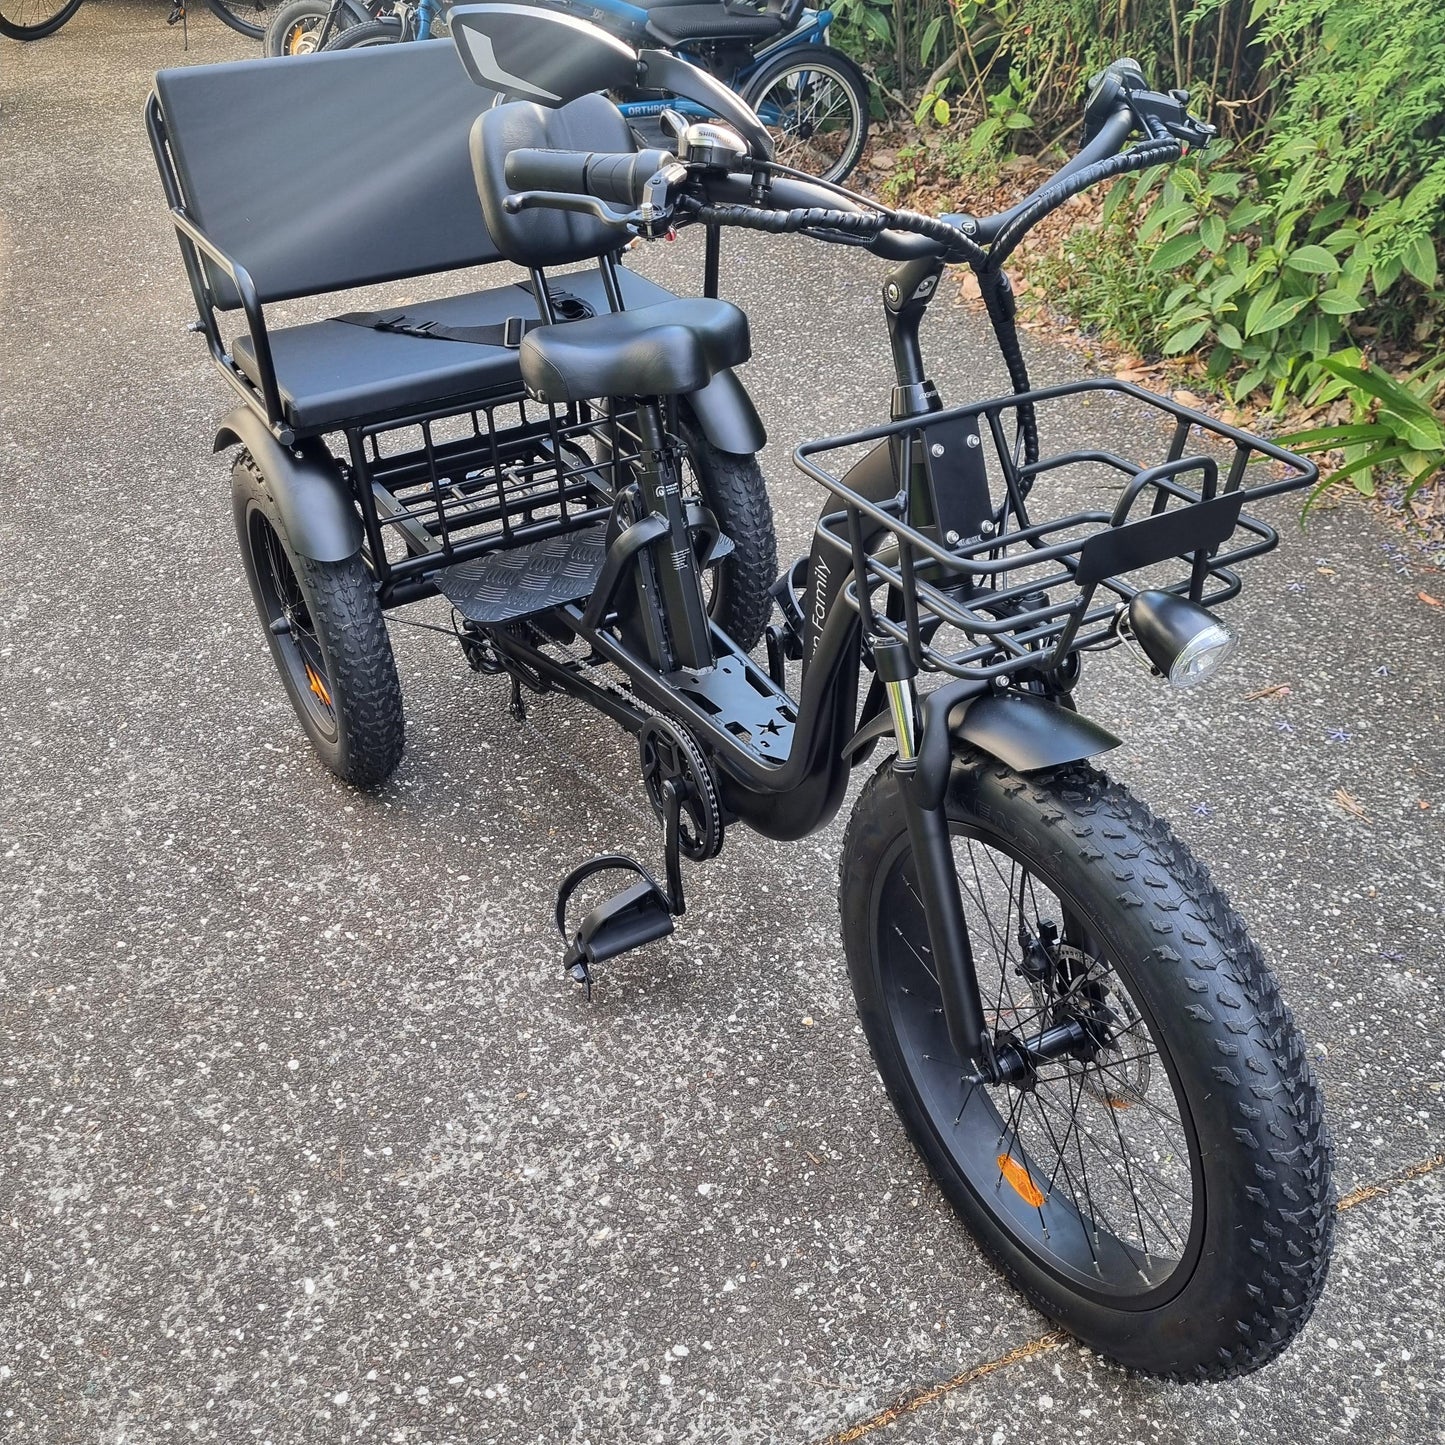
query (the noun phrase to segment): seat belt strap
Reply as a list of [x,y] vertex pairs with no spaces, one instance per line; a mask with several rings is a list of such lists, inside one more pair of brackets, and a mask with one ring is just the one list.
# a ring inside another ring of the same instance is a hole
[[508,317],[504,323],[478,326],[454,326],[398,310],[393,311],[351,313],[331,318],[337,321],[376,330],[426,339],[434,339],[512,349],[517,349],[526,333],[545,324],[538,318]]
[[[517,349],[527,333],[548,324],[539,318],[509,317],[503,323],[473,326],[454,326],[401,310],[350,313],[331,318],[337,321],[366,328],[425,339],[435,339],[472,344]],[[581,298],[562,290],[553,291],[549,289],[549,297],[558,322],[584,319],[595,314],[591,305]],[[530,291],[529,283],[518,283]]]

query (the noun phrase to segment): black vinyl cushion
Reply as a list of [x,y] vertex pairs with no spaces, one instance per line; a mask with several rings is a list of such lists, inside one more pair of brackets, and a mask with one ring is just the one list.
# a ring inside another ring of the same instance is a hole
[[705,299],[678,299],[619,313],[600,315],[578,322],[541,328],[528,334],[520,347],[521,375],[530,392],[547,402],[565,402],[617,396],[656,396],[700,391],[718,371],[746,362],[751,352],[746,314],[728,302]]
[[530,102],[513,102],[483,111],[473,127],[470,142],[474,183],[488,230],[500,255],[521,265],[546,267],[596,257],[625,245],[630,237],[625,227],[613,226],[591,216],[542,208],[532,209],[511,216],[501,204],[512,189],[504,178],[505,157],[514,149],[525,148],[621,153],[635,152],[636,142],[628,124],[615,105],[601,95],[588,94],[552,110]]
[[[287,421],[298,433],[314,433],[340,426],[520,387],[519,351],[510,348],[422,338],[374,330],[332,319],[269,331],[274,367]],[[501,324],[510,316],[539,317],[531,291],[513,284],[441,299],[407,304],[406,313],[458,326]],[[564,290],[587,301],[598,312],[606,312],[607,300],[600,272],[592,271],[549,277],[553,294]],[[619,267],[618,275],[625,302],[648,309],[671,298],[666,290]],[[260,373],[248,334],[235,340],[232,355],[243,372],[259,387]],[[577,323],[562,323],[545,331],[561,331]]]
[[665,44],[671,46],[707,39],[736,41],[765,39],[778,34],[784,26],[777,15],[745,15],[729,12],[714,0],[714,3],[686,3],[649,7],[648,30]]
[[[161,71],[155,85],[187,211],[215,243],[250,272],[263,303],[484,263],[496,259],[472,179],[468,139],[473,122],[494,97],[469,79],[450,40],[235,62]],[[239,304],[230,283],[211,267],[211,285],[221,305]]]

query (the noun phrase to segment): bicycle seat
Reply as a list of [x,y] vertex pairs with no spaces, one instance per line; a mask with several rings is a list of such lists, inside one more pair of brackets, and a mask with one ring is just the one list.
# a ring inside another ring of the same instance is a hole
[[519,360],[522,377],[530,393],[540,401],[559,403],[610,397],[660,396],[702,390],[716,373],[747,361],[751,350],[746,314],[728,302],[708,299],[680,299],[534,330],[521,343]]
[[785,25],[780,13],[741,13],[728,9],[716,0],[701,4],[696,0],[641,0],[637,7],[648,12],[647,31],[666,46],[672,47],[703,40],[757,41],[778,35]]

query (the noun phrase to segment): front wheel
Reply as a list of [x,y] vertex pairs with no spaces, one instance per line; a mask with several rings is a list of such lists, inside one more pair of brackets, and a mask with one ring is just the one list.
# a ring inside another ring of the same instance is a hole
[[1170,830],[1124,789],[1083,763],[1023,776],[970,750],[955,759],[946,804],[987,1025],[1006,1043],[1076,1022],[1083,1037],[1073,1053],[1041,1064],[1016,1085],[973,1086],[949,1043],[897,777],[886,763],[859,797],[844,846],[840,898],[850,979],[876,1065],[902,1122],[948,1200],[1007,1276],[1044,1312],[1089,1345],[1129,1368],[1183,1380],[1248,1373],[1278,1355],[1309,1318],[1324,1283],[1332,1239],[1331,1153],[1318,1087],[1276,982],[1228,901]]
[[866,78],[853,62],[829,46],[789,46],[755,72],[746,83],[742,94],[774,137],[775,161],[836,184],[850,174],[862,157],[868,139],[869,97]]

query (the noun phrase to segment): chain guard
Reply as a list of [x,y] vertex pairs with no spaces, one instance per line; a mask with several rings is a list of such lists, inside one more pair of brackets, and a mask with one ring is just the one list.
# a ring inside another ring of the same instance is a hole
[[686,791],[679,821],[679,850],[690,861],[702,861],[718,856],[725,838],[716,777],[695,737],[685,725],[657,715],[648,719],[638,736],[639,756],[644,784],[652,807],[660,820],[664,815],[663,784],[668,778],[680,780]]

